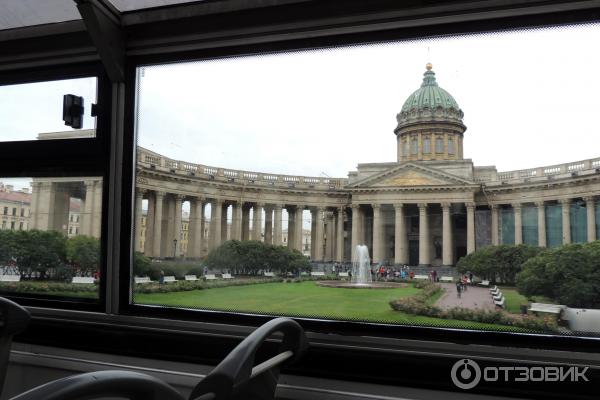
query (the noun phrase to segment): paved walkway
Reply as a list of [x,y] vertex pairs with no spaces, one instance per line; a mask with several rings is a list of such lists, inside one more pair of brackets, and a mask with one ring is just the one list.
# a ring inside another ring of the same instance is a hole
[[460,298],[457,297],[456,284],[454,283],[439,283],[445,290],[445,292],[435,305],[444,309],[456,307],[460,307],[472,309],[488,309],[493,310],[495,307],[488,288],[469,286],[467,290],[462,292]]

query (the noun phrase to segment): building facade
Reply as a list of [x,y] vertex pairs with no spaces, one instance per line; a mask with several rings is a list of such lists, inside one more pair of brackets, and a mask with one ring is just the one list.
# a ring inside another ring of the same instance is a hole
[[[397,116],[396,136],[397,158],[394,162],[361,164],[345,178],[325,178],[236,170],[175,160],[140,147],[137,152],[135,208],[135,250],[154,258],[178,256],[201,258],[225,240],[258,240],[299,250],[318,262],[347,262],[353,259],[354,250],[358,244],[366,244],[374,262],[392,264],[451,266],[461,257],[483,246],[502,244],[526,244],[549,246],[596,240],[600,232],[600,158],[520,170],[500,172],[493,166],[476,166],[462,154],[467,127],[463,124],[463,112],[454,98],[438,85],[432,67],[428,63],[421,86],[408,97]],[[100,227],[101,182],[91,179],[73,186],[57,180],[38,180],[33,183],[32,226],[59,229],[62,223],[45,219],[45,215],[60,215],[61,202],[57,200],[67,195],[81,199],[81,233],[98,236]],[[39,207],[49,203],[54,213]]]

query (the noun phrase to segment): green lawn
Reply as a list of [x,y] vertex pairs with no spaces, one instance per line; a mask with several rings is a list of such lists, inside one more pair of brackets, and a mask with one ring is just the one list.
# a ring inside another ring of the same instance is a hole
[[134,303],[144,304],[243,312],[336,319],[347,319],[391,323],[412,324],[481,329],[499,329],[495,325],[464,321],[448,320],[412,315],[392,310],[388,303],[392,300],[416,294],[421,290],[410,287],[394,289],[346,289],[322,287],[313,282],[308,281],[300,283],[269,283],[182,292],[139,294],[134,294]]

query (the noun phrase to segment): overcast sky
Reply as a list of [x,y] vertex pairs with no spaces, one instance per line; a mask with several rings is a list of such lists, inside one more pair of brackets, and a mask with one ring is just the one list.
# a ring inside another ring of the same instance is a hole
[[521,31],[291,53],[146,67],[140,71],[140,94],[138,128],[139,144],[169,157],[201,164],[265,172],[343,177],[359,163],[396,161],[396,116],[408,96],[420,86],[426,63],[432,61],[438,84],[452,94],[465,114],[464,156],[473,160],[476,165],[495,165],[501,170],[528,168],[600,156],[599,114],[600,72],[600,26],[596,24],[567,28]]
[[[528,168],[600,156],[600,79],[597,74],[600,69],[600,24],[590,24],[575,27],[520,31],[372,45],[144,67],[140,69],[139,106],[137,129],[139,144],[171,158],[208,165],[265,172],[320,176],[344,177],[360,163],[396,161],[396,116],[408,96],[420,86],[426,63],[431,61],[439,85],[452,94],[465,114],[464,156],[473,160],[476,165],[495,165],[501,170]],[[95,100],[95,79],[76,79],[67,81],[0,87],[0,140],[35,139],[39,132],[69,130],[62,122],[62,94],[69,93],[85,96],[86,102],[85,128],[95,126],[89,115],[89,104]]]

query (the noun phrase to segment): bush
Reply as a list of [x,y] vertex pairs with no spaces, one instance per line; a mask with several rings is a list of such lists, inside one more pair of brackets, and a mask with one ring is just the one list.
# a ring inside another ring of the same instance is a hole
[[230,280],[205,281],[201,280],[197,281],[181,281],[165,284],[152,283],[148,284],[134,284],[134,293],[164,293],[197,290],[201,290],[234,286],[241,286],[258,284],[276,282],[282,282],[283,280],[279,278],[272,278],[268,279],[260,278],[254,278],[250,279]]
[[285,246],[276,246],[257,241],[243,241],[231,240],[225,242],[217,248],[211,251],[205,260],[205,264],[212,269],[227,271],[237,275],[257,275],[264,271],[273,271],[285,276],[288,272],[296,275],[302,271],[311,271],[310,260],[297,250],[292,250]]
[[414,286],[422,288],[423,291],[412,297],[398,299],[390,302],[392,309],[414,315],[418,315],[446,319],[450,319],[513,326],[535,331],[555,331],[558,329],[556,319],[551,317],[540,318],[528,315],[521,316],[508,313],[504,311],[498,310],[473,309],[458,307],[443,310],[438,307],[428,304],[429,299],[441,290],[439,286],[428,282],[415,282]]
[[520,292],[529,297],[538,295],[548,297],[559,303],[570,307],[593,308],[600,308],[600,240],[591,243],[581,244],[569,244],[549,250],[527,261],[523,266],[523,271],[517,275],[517,286]]
[[498,280],[505,284],[513,285],[516,281],[516,276],[522,269],[525,262],[530,259],[537,256],[545,251],[545,249],[535,246],[521,244],[516,246],[510,245],[488,246],[482,248],[461,258],[456,265],[459,272],[464,273],[470,272],[484,279],[488,279],[494,283]]

